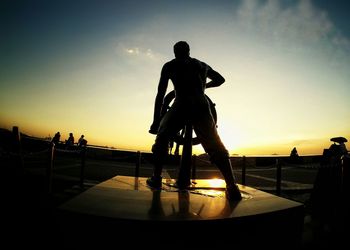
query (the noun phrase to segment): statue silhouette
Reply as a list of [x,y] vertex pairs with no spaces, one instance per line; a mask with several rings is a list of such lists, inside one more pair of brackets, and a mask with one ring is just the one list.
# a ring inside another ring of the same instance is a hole
[[[190,57],[190,48],[187,42],[183,41],[179,41],[174,46],[174,50],[175,58],[163,65],[158,86],[158,91],[155,100],[153,122],[150,128],[149,132],[157,135],[152,150],[154,157],[154,169],[152,177],[148,178],[147,184],[154,188],[160,188],[162,184],[162,176],[161,176],[163,165],[168,153],[169,140],[181,130],[184,126],[190,122],[201,144],[210,157],[211,162],[217,166],[225,178],[226,184],[226,195],[229,200],[238,200],[242,199],[241,194],[236,182],[227,150],[219,137],[209,103],[204,92],[206,88],[217,87],[224,83],[225,79],[217,72],[204,62]],[[161,117],[162,107],[167,89],[169,80],[171,80],[173,84],[175,92],[175,99],[170,109]],[[177,184],[180,189],[185,189],[191,184],[185,179],[178,178]],[[209,77],[209,82],[206,81]]]

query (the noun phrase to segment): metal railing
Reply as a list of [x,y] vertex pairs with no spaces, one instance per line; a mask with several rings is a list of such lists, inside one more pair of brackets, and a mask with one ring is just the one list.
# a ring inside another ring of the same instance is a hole
[[[85,147],[69,149],[65,149],[58,147],[53,143],[48,142],[47,149],[35,152],[30,152],[26,154],[23,153],[21,145],[21,136],[18,127],[13,127],[12,133],[13,137],[12,154],[16,155],[16,167],[20,173],[23,172],[24,162],[24,158],[29,155],[39,154],[46,155],[46,172],[45,189],[48,194],[52,193],[52,189],[55,165],[55,159],[57,153],[77,155],[78,159],[80,158],[79,186],[83,189],[85,180],[86,159],[88,150],[93,150],[97,147],[93,146],[90,149],[88,145]],[[275,168],[275,192],[277,195],[281,195],[282,189],[282,175],[283,167],[288,165],[288,156],[280,156],[279,155],[266,157],[234,156],[230,158],[239,164],[235,164],[235,171],[237,171],[237,166],[240,166],[241,180],[241,185],[247,185],[247,168],[251,167],[258,164],[252,164],[252,159],[255,158],[255,162],[266,160],[270,165],[267,166],[270,168]],[[113,157],[114,160],[128,160],[129,163],[132,159],[135,163],[134,177],[139,177],[142,163],[153,164],[149,159],[149,153],[143,153],[140,151],[128,151],[127,154],[121,154],[121,157]],[[191,166],[191,179],[196,179],[197,175],[198,165],[200,162],[207,161],[206,163],[211,164],[210,162],[196,155],[192,155]],[[304,157],[300,157],[310,162],[315,158],[320,159],[321,156],[317,156]],[[346,169],[342,172],[349,173],[348,169]],[[109,151],[118,150],[112,149],[104,149]],[[318,167],[319,163],[314,163]],[[343,176],[343,180],[348,178]]]

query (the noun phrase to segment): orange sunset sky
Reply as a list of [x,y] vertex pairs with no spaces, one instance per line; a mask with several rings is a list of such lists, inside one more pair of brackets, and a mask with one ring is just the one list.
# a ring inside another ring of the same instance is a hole
[[[152,122],[155,95],[162,65],[173,58],[172,45],[179,40],[186,40],[191,45],[191,56],[207,63],[225,77],[226,82],[218,88],[208,89],[206,93],[216,105],[218,116],[218,129],[223,141],[231,153],[245,155],[289,154],[293,147],[297,147],[299,154],[322,154],[324,148],[329,148],[331,137],[343,136],[350,140],[350,38],[347,3],[336,5],[337,1],[253,1],[180,1],[27,1],[23,2],[9,1],[1,8],[2,38],[0,42],[0,127],[7,128],[18,125],[22,132],[39,137],[53,136],[58,130],[62,134],[61,140],[66,140],[71,131],[77,140],[83,133],[90,144],[150,152],[155,137],[147,132]],[[195,153],[204,152],[200,145],[193,148]],[[173,90],[170,82],[168,91]]]

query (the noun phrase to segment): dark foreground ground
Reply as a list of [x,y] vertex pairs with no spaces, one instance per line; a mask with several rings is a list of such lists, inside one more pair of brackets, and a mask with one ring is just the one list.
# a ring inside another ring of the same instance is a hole
[[[18,154],[2,149],[0,157],[3,174],[2,179],[4,194],[2,203],[3,229],[2,238],[12,248],[20,247],[51,248],[61,248],[60,228],[57,227],[57,219],[54,215],[58,206],[94,185],[117,175],[135,176],[136,162],[140,163],[139,176],[148,176],[152,175],[152,163],[148,154],[138,159],[136,154],[132,152],[105,157],[100,153],[88,154],[83,163],[81,155],[74,151],[56,150],[52,164],[53,168],[51,186],[48,180],[48,168],[50,159],[47,148],[36,147],[29,150],[23,150],[21,162]],[[282,167],[282,178],[280,194],[276,189],[276,167],[273,163],[265,160],[265,164],[256,165],[248,160],[246,166],[245,184],[252,187],[303,203],[305,210],[302,249],[341,249],[337,247],[344,243],[344,249],[349,244],[347,231],[348,227],[348,207],[345,202],[348,197],[339,197],[337,193],[327,192],[323,198],[323,202],[316,204],[311,198],[315,191],[314,184],[319,170],[317,161],[300,164],[289,164],[285,163]],[[207,178],[222,177],[215,167],[204,158],[197,159],[196,178]],[[165,166],[165,175],[171,178],[176,178],[178,161],[174,160]],[[240,160],[232,159],[233,164],[238,183],[242,183],[242,172]]]

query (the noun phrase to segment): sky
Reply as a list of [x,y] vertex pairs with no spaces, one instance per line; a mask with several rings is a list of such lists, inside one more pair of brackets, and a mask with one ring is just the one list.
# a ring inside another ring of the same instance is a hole
[[[89,144],[149,152],[156,136],[148,133],[153,117],[154,103],[161,69],[164,63],[174,58],[172,45],[182,39],[190,44],[192,57],[202,60],[225,77],[226,81],[221,87],[209,89],[205,92],[216,105],[218,130],[222,140],[231,154],[249,155],[288,154],[295,146],[300,155],[320,154],[331,145],[330,138],[340,136],[350,139],[350,22],[348,16],[350,5],[347,1],[303,0],[299,1],[255,0],[145,1],[141,0],[111,1],[98,0],[94,1],[12,1],[0,2],[0,127],[7,128],[18,126],[22,132],[39,137],[51,137],[59,130],[64,141],[71,131],[77,140],[83,133]],[[194,147],[194,153],[204,152],[201,146]],[[168,91],[173,89],[170,81]]]

